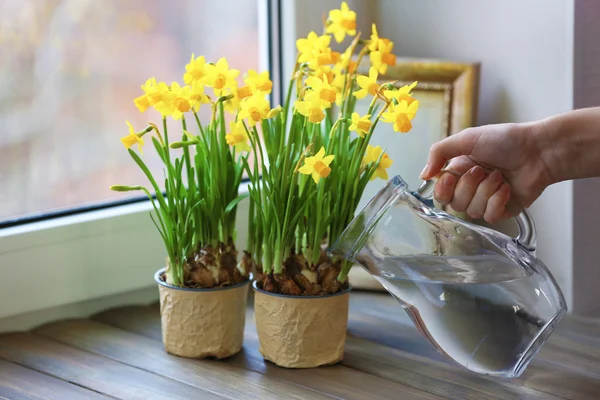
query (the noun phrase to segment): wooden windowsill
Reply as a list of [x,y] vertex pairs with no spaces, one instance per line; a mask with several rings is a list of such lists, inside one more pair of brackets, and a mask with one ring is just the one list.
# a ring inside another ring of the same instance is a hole
[[65,320],[44,325],[29,332],[19,332],[0,335],[0,398],[36,398],[81,399],[111,398],[128,399],[244,398],[277,399],[288,397],[299,399],[385,399],[434,399],[449,398],[498,399],[520,398],[553,399],[600,399],[600,321],[567,316],[519,380],[504,380],[475,375],[448,362],[418,332],[395,301],[388,294],[353,291],[351,295],[350,315],[345,357],[339,365],[315,369],[297,370],[283,369],[264,361],[259,353],[252,308],[248,309],[244,347],[240,354],[223,361],[186,359],[169,355],[163,350],[158,305],[121,307],[108,310],[87,319]]

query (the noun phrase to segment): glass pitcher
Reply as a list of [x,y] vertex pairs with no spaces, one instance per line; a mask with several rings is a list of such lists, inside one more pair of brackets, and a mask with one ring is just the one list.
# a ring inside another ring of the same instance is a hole
[[433,181],[424,182],[417,192],[410,192],[402,177],[396,176],[374,197],[354,219],[331,249],[331,253],[362,265],[394,296],[409,315],[416,326],[440,352],[471,371],[482,374],[513,378],[521,375],[533,357],[548,338],[566,312],[566,304],[562,293],[548,269],[535,255],[536,240],[533,222],[526,210],[516,218],[520,233],[519,237],[515,239],[494,230],[466,222],[433,207],[432,196]]

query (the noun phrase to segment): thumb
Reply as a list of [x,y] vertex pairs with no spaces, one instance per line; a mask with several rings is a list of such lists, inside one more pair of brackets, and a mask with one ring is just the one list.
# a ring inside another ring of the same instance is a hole
[[470,151],[465,151],[465,135],[458,133],[460,134],[453,135],[433,144],[430,150],[427,164],[419,177],[424,180],[429,180],[439,174],[444,167],[447,161],[462,155],[468,155]]

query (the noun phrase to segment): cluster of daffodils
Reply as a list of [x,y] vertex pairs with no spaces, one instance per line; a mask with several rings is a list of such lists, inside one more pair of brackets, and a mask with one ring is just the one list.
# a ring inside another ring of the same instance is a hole
[[[120,140],[151,183],[154,195],[144,186],[112,186],[113,190],[121,191],[142,190],[152,200],[154,211],[151,216],[164,242],[168,255],[167,282],[178,286],[199,287],[226,286],[247,278],[249,271],[230,261],[237,256],[234,240],[237,203],[244,198],[237,195],[247,157],[251,149],[248,128],[267,118],[272,111],[267,96],[272,92],[272,83],[267,72],[248,71],[242,81],[239,70],[229,68],[226,58],[222,58],[215,63],[208,63],[205,58],[193,56],[186,66],[182,85],[177,82],[169,84],[150,78],[141,86],[142,94],[133,101],[142,113],[152,108],[162,116],[162,129],[151,123],[139,132],[128,122],[129,134]],[[139,153],[143,156],[144,136],[150,133],[154,134],[151,139],[157,154],[165,166],[165,186],[161,188],[143,160],[131,147],[137,145]],[[181,122],[181,131],[175,141],[167,128],[168,118]],[[210,121],[201,121],[198,113],[202,107],[211,107]]]
[[[388,179],[387,169],[393,162],[382,148],[370,144],[379,121],[392,124],[394,131],[407,133],[411,128],[420,103],[411,95],[416,83],[400,87],[393,82],[381,81],[388,69],[396,64],[396,57],[392,52],[395,43],[380,36],[374,24],[370,37],[362,38],[356,27],[356,15],[344,1],[339,9],[330,11],[322,35],[312,32],[297,41],[298,56],[289,84],[284,104],[273,108],[268,99],[272,86],[268,72],[249,71],[242,76],[223,59],[211,64],[204,57],[192,58],[185,68],[184,84],[157,82],[153,77],[142,86],[143,94],[133,101],[141,112],[153,108],[163,116],[162,130],[152,123],[139,132],[129,125],[129,134],[121,140],[151,181],[158,202],[154,216],[169,253],[170,266],[181,266],[179,285],[185,283],[185,262],[207,248],[232,247],[237,203],[244,198],[237,194],[243,171],[249,178],[249,229],[245,257],[237,267],[243,272],[256,265],[261,288],[288,294],[308,294],[334,292],[344,286],[350,265],[339,260],[328,259],[323,250],[326,245],[333,243],[352,219],[367,183],[374,178]],[[140,157],[130,148],[137,144],[141,154],[145,135],[150,133],[159,158],[166,164],[166,196],[164,196]],[[168,117],[182,122],[181,136],[170,143],[165,121]],[[203,123],[197,115],[201,107],[211,107],[211,120]],[[348,39],[349,45],[343,53],[332,51],[331,40],[341,43]],[[361,115],[355,111],[357,100],[370,101],[367,113]],[[150,194],[146,188],[118,186],[114,190],[143,190]],[[197,128],[187,126],[187,120],[195,120]],[[336,283],[324,284],[333,275]]]

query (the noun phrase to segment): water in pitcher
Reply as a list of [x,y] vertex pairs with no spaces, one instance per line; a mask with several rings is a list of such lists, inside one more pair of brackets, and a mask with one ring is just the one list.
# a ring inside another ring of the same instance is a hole
[[400,176],[392,179],[352,221],[331,249],[331,253],[362,265],[394,296],[410,316],[417,327],[439,351],[470,370],[478,373],[511,378],[519,376],[552,332],[566,311],[566,303],[558,285],[544,264],[535,254],[535,229],[529,213],[524,212],[516,218],[520,234],[514,239],[497,231],[463,221],[431,206],[426,194],[431,184],[427,183],[416,193],[410,192]]
[[[552,331],[557,320],[553,301],[548,298],[546,291],[550,290],[544,278],[534,271],[529,276],[509,277],[505,280],[491,279],[485,283],[463,283],[470,281],[453,279],[446,282],[434,282],[412,276],[412,280],[406,280],[413,269],[407,265],[426,265],[430,269],[443,269],[450,260],[454,265],[461,264],[482,271],[497,266],[496,270],[507,270],[501,266],[507,259],[500,257],[474,257],[445,259],[441,257],[410,257],[387,258],[385,268],[378,268],[370,271],[399,302],[406,310],[418,328],[438,350],[460,364],[477,373],[504,376],[518,376],[538,350],[536,343],[542,343]],[[456,267],[451,269],[456,273]]]

